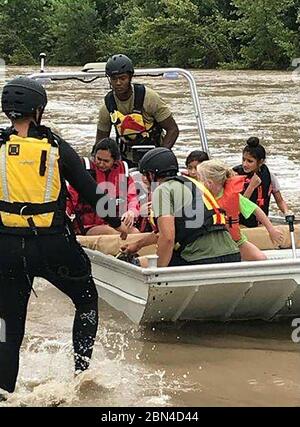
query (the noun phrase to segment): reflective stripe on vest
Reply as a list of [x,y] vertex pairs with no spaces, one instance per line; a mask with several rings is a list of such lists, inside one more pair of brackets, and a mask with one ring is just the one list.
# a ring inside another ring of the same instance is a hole
[[84,164],[85,168],[85,169],[89,171],[91,168],[92,170],[91,162],[89,158],[87,157],[83,157],[82,160]]
[[7,227],[16,227],[29,228],[28,220],[32,221],[37,228],[47,228],[51,227],[61,189],[61,181],[58,161],[59,159],[59,148],[48,142],[48,139],[24,138],[15,135],[11,135],[8,141],[1,145],[1,169],[0,192],[0,214],[3,225]]
[[221,212],[220,207],[217,201],[209,190],[200,182],[188,176],[184,177],[186,178],[195,184],[198,189],[202,192],[203,198],[204,203],[207,209],[211,211],[212,210],[215,212],[213,216],[213,224],[224,225],[226,224],[226,220],[225,215]]
[[6,158],[6,146],[4,143],[1,147],[1,181],[2,185],[3,199],[4,201],[9,202],[9,195],[7,181],[7,177]]
[[[184,206],[179,216],[175,216],[175,242],[174,250],[178,251],[178,250],[182,251],[184,247],[206,234],[215,231],[226,231],[226,219],[213,195],[210,192],[202,183],[190,177],[178,176],[177,176],[166,179],[166,182],[171,180],[178,181],[183,185],[188,185],[190,181],[193,185],[191,190],[192,192],[193,199],[190,206]],[[191,228],[187,226],[187,222],[193,221],[193,217],[186,217],[186,208],[188,212],[191,206],[193,210],[197,209],[197,201],[199,195],[203,201],[204,211],[203,224],[196,228]],[[197,190],[199,190],[200,194],[197,194]]]
[[122,161],[124,169],[124,174],[126,178],[129,178],[129,170],[128,163],[124,161]]
[[46,203],[51,201],[52,199],[52,192],[54,180],[55,166],[57,162],[58,158],[58,148],[53,146],[50,147],[49,169],[46,187],[45,194],[44,202]]

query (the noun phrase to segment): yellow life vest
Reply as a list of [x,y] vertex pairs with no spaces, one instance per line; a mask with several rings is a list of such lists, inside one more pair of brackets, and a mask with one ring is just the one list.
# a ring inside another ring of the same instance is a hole
[[[203,183],[191,177],[184,177],[186,178],[194,184],[201,191],[203,198],[204,205],[207,212],[207,213],[211,212],[212,224],[210,225],[225,225],[226,223],[226,217],[223,209],[222,209],[217,201],[210,191],[205,187]],[[209,217],[209,215],[206,216]]]
[[144,138],[149,138],[149,130],[153,127],[153,123],[145,123],[144,119],[142,115],[143,114],[135,113],[124,115],[120,112],[115,110],[114,112],[110,114],[111,122],[115,127],[118,135],[126,140],[130,140],[134,141],[137,137],[139,135]]
[[23,138],[16,135],[10,135],[9,139],[1,144],[0,151],[0,216],[3,226],[21,228],[29,228],[33,226],[37,228],[47,228],[51,227],[56,209],[61,189],[61,181],[58,161],[59,159],[59,151],[58,144],[54,142],[50,142],[47,138],[39,139],[29,137]]
[[121,140],[122,143],[129,147],[133,145],[154,145],[159,146],[162,133],[162,128],[154,119],[147,121],[143,115],[143,107],[145,96],[145,86],[141,84],[133,84],[134,96],[134,102],[133,111],[125,115],[118,111],[118,107],[112,91],[107,94],[105,98],[105,104],[110,116],[111,124],[115,127],[117,138]]
[[[193,200],[191,205],[195,213],[197,205],[196,201],[199,195],[202,198],[204,210],[203,224],[198,228],[188,228],[186,221],[190,222],[193,219],[185,217],[185,209],[183,208],[181,217],[175,217],[175,231],[176,233],[174,250],[181,252],[185,246],[196,240],[200,237],[208,233],[216,231],[226,231],[226,218],[224,213],[211,193],[202,183],[190,177],[178,176],[170,179],[173,179],[178,181],[187,186],[191,182],[193,186],[192,189]],[[198,190],[198,196],[196,195]]]

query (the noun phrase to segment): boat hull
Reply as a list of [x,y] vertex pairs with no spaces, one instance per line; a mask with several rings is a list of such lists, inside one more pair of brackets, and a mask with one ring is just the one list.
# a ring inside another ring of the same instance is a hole
[[268,261],[205,265],[182,267],[155,268],[143,269],[119,260],[94,250],[85,249],[92,263],[93,273],[99,296],[114,308],[122,312],[135,323],[140,324],[162,322],[173,322],[179,320],[220,321],[224,322],[228,321],[258,319],[270,321],[291,317],[300,317],[300,251],[298,254],[299,258],[293,259],[291,250],[280,250],[266,251],[269,257]]

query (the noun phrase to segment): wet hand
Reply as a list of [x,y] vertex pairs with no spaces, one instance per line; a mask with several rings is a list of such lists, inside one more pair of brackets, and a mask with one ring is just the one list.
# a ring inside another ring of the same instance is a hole
[[127,238],[128,233],[128,229],[124,223],[120,223],[122,224],[117,228],[115,229],[120,233],[120,237],[122,240],[126,240]]
[[269,233],[271,239],[274,245],[281,246],[279,245],[283,243],[284,234],[283,231],[275,227],[273,227],[271,231]]
[[250,181],[249,185],[253,188],[257,188],[261,183],[261,179],[259,177],[255,172],[254,174]]
[[139,247],[137,242],[133,243],[127,244],[125,244],[120,247],[121,251],[126,252],[124,253],[136,254],[140,248]]
[[121,220],[124,225],[129,228],[133,226],[134,225],[135,217],[134,213],[133,212],[129,210],[122,215]]

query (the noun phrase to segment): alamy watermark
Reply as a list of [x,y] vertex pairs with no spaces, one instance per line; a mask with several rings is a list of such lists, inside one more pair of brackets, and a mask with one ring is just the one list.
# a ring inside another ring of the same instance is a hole
[[6,342],[6,324],[5,320],[0,318],[0,343],[2,343]]
[[300,318],[294,318],[292,322],[292,328],[295,328],[292,333],[291,337],[293,342],[296,343],[300,343]]
[[[144,186],[138,182],[127,185],[127,178],[123,175],[119,175],[115,183],[109,182],[103,182],[97,185],[97,194],[103,194],[97,204],[96,210],[99,217],[103,218],[110,217],[120,217],[129,210],[138,210],[140,216],[145,217],[149,216],[147,209],[142,209],[152,198],[152,208],[156,216],[160,216],[171,215],[177,218],[183,217],[186,221],[185,227],[193,229],[199,228],[204,224],[204,208],[203,195],[200,190],[196,192],[192,201],[193,188],[193,184],[189,182],[177,188],[175,192],[173,188],[168,190],[165,186],[162,191],[157,193],[157,197],[152,197],[157,187],[157,183],[153,182],[149,186]],[[185,191],[187,186],[191,192]]]

